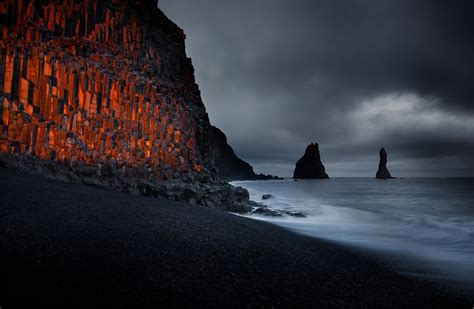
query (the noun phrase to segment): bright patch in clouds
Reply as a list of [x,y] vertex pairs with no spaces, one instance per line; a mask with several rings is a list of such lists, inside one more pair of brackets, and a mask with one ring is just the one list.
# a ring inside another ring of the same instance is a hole
[[362,102],[352,113],[348,114],[349,121],[353,124],[353,139],[360,141],[378,140],[387,134],[411,134],[415,131],[433,134],[439,131],[439,135],[451,134],[454,139],[465,138],[474,134],[474,124],[473,117],[465,114],[458,114],[439,109],[439,104],[438,99],[421,97],[415,94],[387,94],[375,98],[372,100]]

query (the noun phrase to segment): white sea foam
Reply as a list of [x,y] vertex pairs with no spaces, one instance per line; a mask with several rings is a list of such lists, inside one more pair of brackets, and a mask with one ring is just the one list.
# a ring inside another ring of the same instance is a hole
[[[272,222],[300,233],[368,250],[391,261],[402,272],[431,277],[456,284],[468,290],[474,290],[474,190],[474,179],[404,179],[387,181],[359,178],[340,178],[340,179],[304,181],[295,182],[290,180],[278,181],[234,182],[233,184],[247,188],[252,199],[266,205],[270,208],[303,212],[307,218],[281,217],[269,217],[252,215],[248,217]],[[261,200],[262,194],[271,194],[276,198]]]

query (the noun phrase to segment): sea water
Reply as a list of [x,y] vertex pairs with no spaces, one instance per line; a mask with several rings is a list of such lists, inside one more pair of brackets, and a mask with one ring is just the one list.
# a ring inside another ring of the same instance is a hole
[[[323,180],[239,181],[231,184],[244,187],[249,190],[251,199],[276,210],[298,211],[306,214],[306,219],[287,216],[279,217],[272,217],[257,215],[248,215],[252,218],[272,222],[296,232],[352,246],[376,257],[382,257],[401,272],[453,285],[470,292],[474,292],[474,178],[423,178],[380,180],[365,178],[335,178],[327,180]],[[262,194],[272,194],[274,198],[262,200]]]

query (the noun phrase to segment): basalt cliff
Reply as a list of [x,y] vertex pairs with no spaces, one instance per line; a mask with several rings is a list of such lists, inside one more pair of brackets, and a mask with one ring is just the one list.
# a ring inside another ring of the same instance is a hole
[[185,36],[182,30],[171,21],[158,9],[156,0],[7,0],[0,3],[1,45],[0,62],[0,154],[5,162],[25,170],[69,181],[87,183],[122,191],[155,196],[234,211],[248,211],[248,193],[240,188],[234,188],[220,181],[214,159],[210,138],[211,126],[196,83],[192,63],[185,53]]

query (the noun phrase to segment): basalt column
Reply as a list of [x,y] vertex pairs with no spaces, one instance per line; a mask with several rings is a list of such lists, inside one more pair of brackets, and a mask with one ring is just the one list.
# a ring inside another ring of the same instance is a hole
[[107,166],[112,173],[120,172],[129,175],[141,175],[155,180],[188,177],[212,177],[213,164],[209,141],[209,120],[194,79],[194,70],[190,59],[186,57],[183,31],[167,18],[156,6],[157,1],[143,0],[131,1],[103,0],[7,0],[0,2],[0,153],[4,156],[31,157],[77,168],[84,166],[100,168]]

